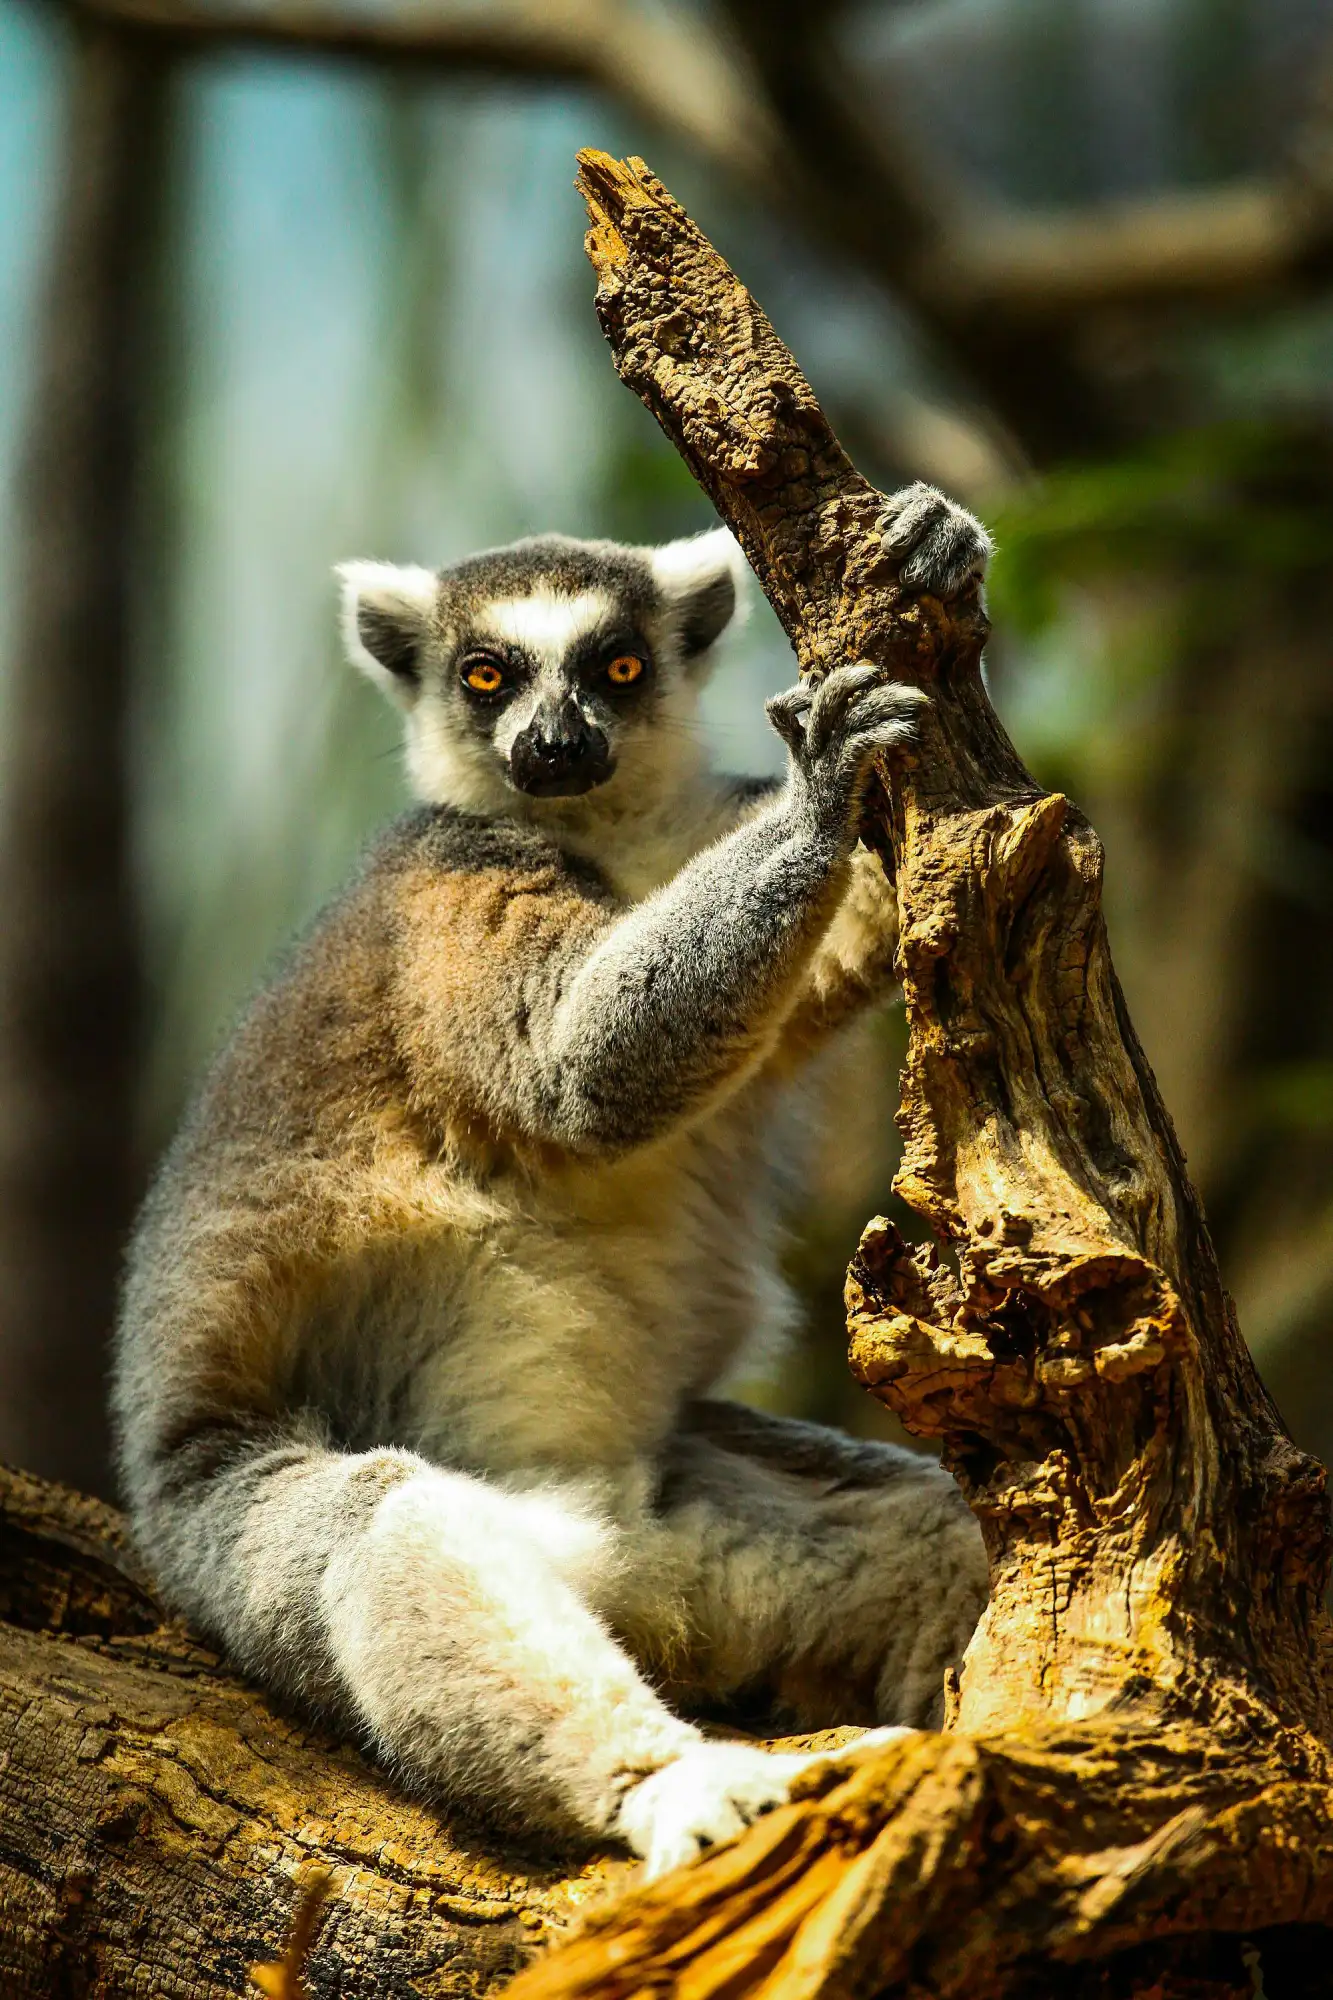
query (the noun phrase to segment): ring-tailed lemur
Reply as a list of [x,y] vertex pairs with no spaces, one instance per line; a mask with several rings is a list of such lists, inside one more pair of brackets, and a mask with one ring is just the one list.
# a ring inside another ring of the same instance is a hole
[[[709,1400],[719,1378],[788,1316],[776,1259],[774,1119],[802,1057],[891,981],[894,905],[877,863],[857,845],[858,803],[872,756],[908,740],[921,696],[855,664],[768,705],[790,753],[785,782],[759,787],[708,770],[695,720],[702,679],[737,598],[740,552],[724,530],[650,550],[545,535],[435,573],[354,562],[342,571],[349,652],[405,712],[408,768],[423,804],[392,828],[243,1017],[170,1150],[138,1224],[124,1292],[116,1387],[123,1479],[140,1541],[168,1598],[255,1676],[354,1731],[415,1786],[525,1827],[623,1839],[658,1871],[729,1835],[784,1795],[800,1759],[706,1740],[684,1713],[762,1694],[795,1726],[928,1722],[985,1599],[982,1543],[950,1479],[920,1458]],[[885,531],[908,586],[947,595],[981,572],[989,544],[979,524],[927,488],[892,501]]]

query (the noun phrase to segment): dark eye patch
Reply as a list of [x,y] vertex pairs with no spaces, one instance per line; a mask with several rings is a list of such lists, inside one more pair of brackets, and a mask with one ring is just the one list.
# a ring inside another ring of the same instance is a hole
[[607,670],[614,660],[633,655],[644,662],[644,671],[636,680],[624,687],[615,687],[614,692],[619,696],[644,688],[652,676],[652,654],[642,634],[628,626],[616,625],[587,634],[575,643],[567,658],[566,669],[586,683],[614,686],[607,678]]
[[[492,707],[507,700],[529,681],[533,665],[522,649],[481,632],[460,637],[453,655],[453,672],[463,692],[483,705]],[[469,669],[474,665],[493,664],[501,676],[500,684],[493,689],[469,685]]]

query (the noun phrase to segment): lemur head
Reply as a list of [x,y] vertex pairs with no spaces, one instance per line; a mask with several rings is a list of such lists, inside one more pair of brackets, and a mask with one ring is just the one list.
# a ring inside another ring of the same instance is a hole
[[547,535],[479,554],[439,572],[367,562],[342,565],[344,634],[351,657],[406,713],[408,768],[422,798],[484,811],[607,792],[629,797],[697,753],[693,723],[714,644],[735,614],[745,563],[731,535],[722,529],[651,549]]

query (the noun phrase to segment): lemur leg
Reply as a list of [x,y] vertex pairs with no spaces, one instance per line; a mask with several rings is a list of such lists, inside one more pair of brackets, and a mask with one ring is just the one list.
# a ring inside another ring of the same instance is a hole
[[359,1542],[343,1544],[325,1574],[321,1595],[334,1655],[381,1756],[410,1770],[437,1795],[478,1801],[510,1823],[587,1835],[612,1833],[627,1790],[699,1740],[667,1710],[586,1603],[590,1581],[607,1559],[603,1524],[544,1495],[511,1495],[465,1475],[424,1467],[378,1505]]
[[[664,1454],[657,1512],[629,1533],[640,1540],[617,1575],[626,1579],[611,1618],[668,1698],[687,1708],[756,1697],[798,1729],[853,1723],[937,1724],[941,1716],[944,1668],[961,1657],[986,1600],[987,1572],[979,1531],[949,1476],[915,1454],[718,1403],[695,1404]],[[653,1584],[640,1592],[636,1582],[650,1573]]]
[[[297,1439],[273,1437],[247,1445],[203,1484],[177,1485],[171,1525],[199,1574],[174,1566],[177,1599],[191,1601],[238,1662],[359,1730],[381,1758],[423,1792],[475,1808],[524,1831],[622,1840],[645,1858],[649,1875],[677,1865],[783,1800],[808,1756],[770,1756],[744,1745],[709,1743],[667,1708],[590,1604],[608,1596],[608,1569],[625,1559],[612,1526],[579,1500],[552,1491],[508,1492],[394,1449],[347,1456]],[[156,1548],[160,1566],[171,1566],[165,1534]]]
[[206,1483],[176,1493],[172,1526],[207,1576],[174,1575],[176,1597],[193,1605],[239,1663],[288,1692],[316,1702],[421,1792],[481,1808],[510,1826],[589,1836],[611,1834],[625,1793],[635,1782],[699,1743],[698,1732],[671,1715],[587,1603],[591,1579],[607,1558],[608,1533],[594,1515],[539,1494],[515,1495],[395,1449],[347,1455],[314,1445],[274,1439],[251,1447]]

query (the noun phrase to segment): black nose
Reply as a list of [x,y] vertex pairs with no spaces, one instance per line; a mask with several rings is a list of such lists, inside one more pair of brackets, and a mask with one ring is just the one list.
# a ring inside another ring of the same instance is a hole
[[510,752],[510,771],[515,786],[535,796],[574,796],[590,790],[610,776],[613,766],[606,734],[586,718],[574,696],[568,694],[559,705],[543,702],[530,722],[515,739]]

